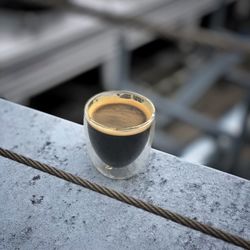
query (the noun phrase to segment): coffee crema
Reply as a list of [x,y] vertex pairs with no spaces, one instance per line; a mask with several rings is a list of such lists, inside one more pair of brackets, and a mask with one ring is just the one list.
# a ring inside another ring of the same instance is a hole
[[114,104],[107,104],[103,106],[100,107],[94,111],[92,116],[94,121],[98,123],[111,128],[120,129],[128,128],[132,127],[137,126],[145,122],[146,122],[147,118],[145,114],[138,108],[134,106],[127,104],[118,103]]
[[89,105],[88,113],[89,119],[90,117],[92,127],[103,133],[120,136],[125,135],[136,134],[146,130],[150,126],[147,126],[147,121],[152,117],[152,111],[147,108],[144,104],[132,99],[121,98],[117,96],[113,96],[109,97],[104,96]]

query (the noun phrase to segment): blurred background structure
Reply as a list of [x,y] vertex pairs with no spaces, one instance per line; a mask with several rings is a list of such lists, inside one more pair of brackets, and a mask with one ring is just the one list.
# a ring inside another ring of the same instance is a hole
[[194,162],[204,164],[245,178],[250,179],[250,9],[250,0],[157,0],[153,1],[145,0],[126,1],[116,0],[91,0],[65,1],[0,0],[0,97],[82,124],[83,108],[86,100],[95,94],[104,90],[123,89],[134,90],[152,99],[157,108],[157,124],[154,147]]

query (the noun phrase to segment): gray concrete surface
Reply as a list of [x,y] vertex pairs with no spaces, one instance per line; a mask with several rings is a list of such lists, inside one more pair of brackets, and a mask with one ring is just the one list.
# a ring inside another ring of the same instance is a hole
[[[120,249],[239,249],[231,245],[161,218],[90,191],[4,158],[0,158],[0,249]],[[125,181],[116,181],[108,179],[98,173],[91,165],[86,152],[84,135],[82,126],[2,100],[0,100],[0,146],[55,166],[100,184],[107,186],[153,203],[230,232],[250,239],[250,182],[243,179],[202,166],[188,163],[168,154],[153,150],[150,163],[142,174]]]

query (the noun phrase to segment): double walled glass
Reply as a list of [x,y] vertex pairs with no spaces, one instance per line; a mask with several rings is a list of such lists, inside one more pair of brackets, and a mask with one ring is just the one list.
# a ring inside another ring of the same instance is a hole
[[[154,131],[155,123],[155,108],[152,102],[147,98],[134,92],[128,91],[108,91],[95,95],[86,103],[84,111],[84,127],[87,144],[88,153],[96,169],[104,175],[110,178],[117,179],[124,179],[129,178],[143,170],[143,169],[148,163]],[[93,117],[95,111],[104,106],[111,104],[123,104],[132,106],[142,111],[146,118],[144,122],[135,126],[120,128],[111,127],[97,122]]]

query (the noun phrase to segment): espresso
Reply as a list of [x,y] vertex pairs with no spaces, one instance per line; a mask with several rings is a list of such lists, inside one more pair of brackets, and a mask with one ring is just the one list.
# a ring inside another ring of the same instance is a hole
[[115,167],[122,167],[127,165],[133,162],[140,154],[144,148],[148,139],[149,133],[149,128],[143,132],[136,134],[128,136],[115,136],[108,134],[103,133],[95,129],[90,125],[88,125],[88,131],[90,140],[93,147],[97,154],[102,160],[104,162],[110,166]]
[[118,103],[116,104],[109,104],[102,106],[95,111],[92,116],[94,120],[95,121],[103,125],[111,128],[122,129],[137,126],[147,121],[146,115],[138,108],[134,106],[127,104]]
[[94,150],[101,160],[108,165],[117,168],[129,165],[131,163],[138,157],[145,147],[149,138],[150,130],[150,126],[146,123],[152,114],[152,111],[147,108],[140,100],[135,99],[131,95],[131,99],[126,95],[124,98],[120,96],[105,97],[94,100],[89,104],[88,115],[91,120],[87,122],[87,126],[89,138]]

